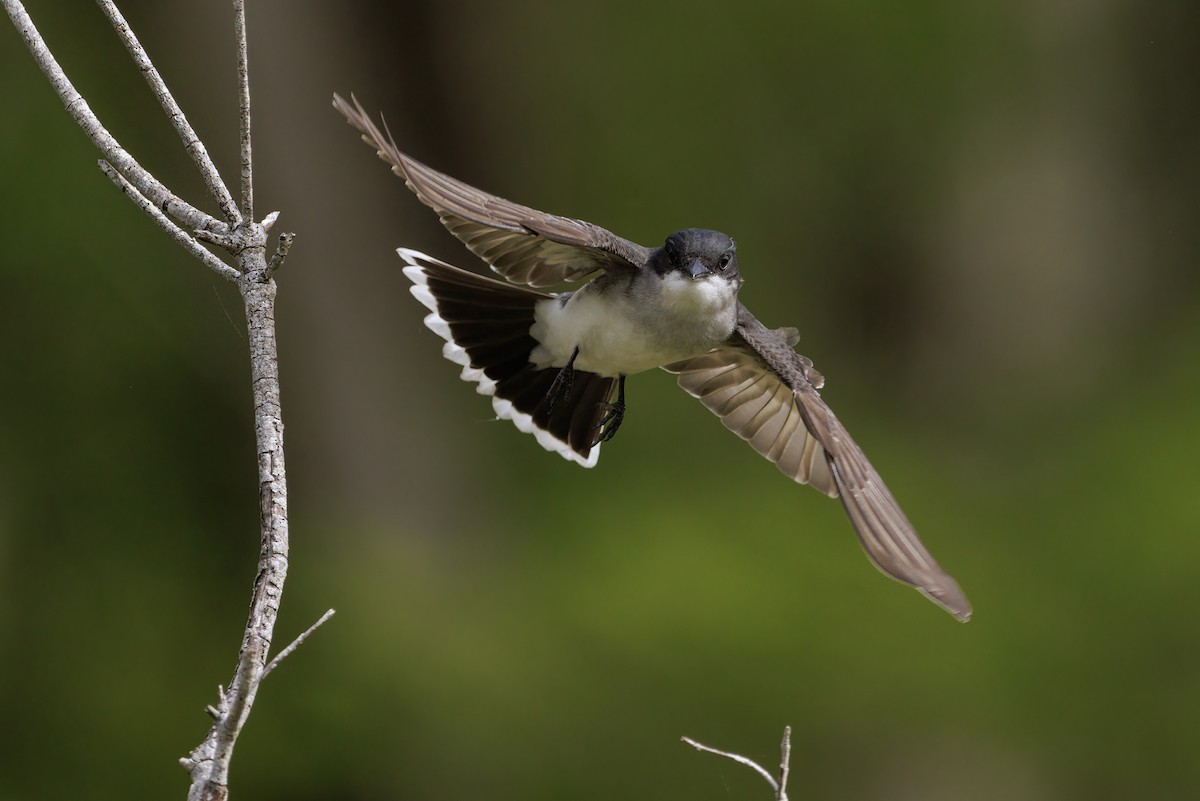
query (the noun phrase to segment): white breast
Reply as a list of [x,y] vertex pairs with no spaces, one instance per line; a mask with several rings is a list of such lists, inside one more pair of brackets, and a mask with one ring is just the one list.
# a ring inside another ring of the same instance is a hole
[[574,367],[607,376],[627,375],[655,368],[663,364],[699,355],[728,338],[736,320],[736,287],[716,275],[696,281],[673,272],[663,279],[652,276],[636,283],[633,292],[618,286],[590,283],[571,296],[564,305],[558,298],[545,300],[536,309],[531,335],[542,344],[531,353],[531,360],[540,367],[560,367],[566,364],[577,346],[579,351]]

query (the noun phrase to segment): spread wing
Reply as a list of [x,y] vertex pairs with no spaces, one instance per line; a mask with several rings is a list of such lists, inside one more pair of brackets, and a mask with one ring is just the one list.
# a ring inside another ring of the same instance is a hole
[[678,384],[721,418],[722,422],[796,482],[808,484],[832,497],[840,497],[867,555],[883,573],[914,587],[962,621],[969,619],[972,608],[955,581],[934,560],[867,457],[818,394],[824,380],[807,359],[794,351],[795,338],[791,330],[770,331],[742,306],[737,327],[729,342],[700,356],[663,367],[679,375]]
[[426,166],[400,151],[390,136],[381,132],[354,96],[350,103],[335,94],[333,104],[363,135],[362,139],[402,177],[422,202],[436,211],[445,227],[510,283],[541,287],[578,280],[598,270],[627,271],[645,266],[650,250],[585,221],[549,214],[491,195]]

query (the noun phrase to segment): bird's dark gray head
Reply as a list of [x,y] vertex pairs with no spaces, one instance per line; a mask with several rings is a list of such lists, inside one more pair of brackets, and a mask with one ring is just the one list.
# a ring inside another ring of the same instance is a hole
[[726,234],[714,230],[690,228],[677,231],[669,236],[662,247],[652,253],[648,264],[660,275],[678,272],[695,279],[711,276],[720,276],[732,283],[740,285],[741,281],[736,256],[736,243]]

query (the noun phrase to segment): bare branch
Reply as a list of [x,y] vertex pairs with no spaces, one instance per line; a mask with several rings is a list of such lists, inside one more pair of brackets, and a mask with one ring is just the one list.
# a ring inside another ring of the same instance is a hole
[[105,128],[65,75],[19,0],[3,0],[3,5],[37,63],[66,107],[67,111],[101,152],[105,160],[124,176],[152,203],[189,229],[225,230],[227,226],[178,197],[143,168],[138,163]]
[[236,204],[210,157],[205,147],[191,126],[141,44],[115,4],[112,0],[97,0],[98,4],[110,21],[134,62],[150,86],[179,135],[186,150],[198,168],[211,194],[229,223],[234,224],[241,221]]
[[[19,0],[3,0],[3,6],[73,118],[103,153],[102,171],[192,255],[237,284],[244,300],[250,353],[260,506],[261,548],[249,612],[233,678],[227,689],[219,688],[217,703],[206,708],[213,721],[206,738],[182,762],[191,774],[190,801],[218,801],[228,797],[228,776],[233,747],[251,711],[262,677],[266,674],[271,643],[288,566],[288,507],[274,311],[277,288],[270,275],[282,262],[292,241],[292,234],[283,235],[269,267],[266,256],[267,228],[279,215],[271,214],[261,224],[253,221],[250,121],[244,0],[234,0],[237,23],[241,111],[242,177],[242,218],[197,138],[189,127],[146,54],[111,1],[99,1],[163,105],[212,189],[233,224],[218,220],[179,199],[138,164],[105,129],[59,67]],[[194,240],[212,242],[227,250],[238,266],[224,264]],[[272,662],[272,667],[303,640],[307,633]],[[172,223],[168,215],[183,224]]]
[[266,233],[259,223],[245,223],[234,232],[245,244],[237,253],[242,275],[238,283],[246,308],[259,471],[261,546],[259,565],[253,588],[249,613],[235,671],[227,691],[220,693],[217,716],[206,738],[181,762],[192,776],[188,801],[219,801],[227,797],[228,774],[234,746],[249,716],[266,667],[288,565],[289,544],[287,510],[287,493],[274,314],[276,284],[268,278],[265,254]]
[[[265,234],[260,224],[247,224],[257,234],[254,244],[240,255],[244,276],[239,283],[246,309],[259,471],[261,543],[259,568],[253,589],[251,605],[236,669],[223,704],[224,715],[193,754],[193,785],[188,799],[224,798],[233,747],[251,711],[266,664],[287,572],[289,548],[286,477],[274,313],[276,286],[266,275]],[[206,771],[203,759],[212,756]]]
[[140,209],[150,217],[186,250],[219,275],[235,282],[240,276],[237,270],[225,263],[203,247],[191,236],[180,228],[142,194],[106,161],[100,159],[99,164],[101,171],[129,197]]
[[235,18],[235,33],[238,63],[240,123],[241,185],[241,204],[242,214],[247,221],[253,219],[253,188],[251,130],[251,116],[248,69],[248,55],[245,12],[245,4],[243,0],[234,0]]
[[787,792],[787,781],[789,769],[791,747],[790,743],[791,727],[786,725],[781,745],[781,756],[780,777],[778,781],[765,769],[749,758],[733,753],[720,750],[700,743],[685,736],[680,739],[700,751],[710,753],[727,758],[751,768],[760,774],[768,783],[774,792],[776,801],[788,801]]
[[261,676],[260,681],[266,678],[283,660],[289,656],[312,635],[315,631],[335,614],[335,610],[331,608],[324,613],[319,619],[303,632],[291,643],[282,650],[266,665]]

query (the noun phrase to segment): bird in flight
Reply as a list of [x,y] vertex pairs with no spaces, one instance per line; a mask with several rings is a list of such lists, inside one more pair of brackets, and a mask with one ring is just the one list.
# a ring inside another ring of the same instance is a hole
[[[734,240],[721,232],[689,228],[670,234],[659,248],[645,248],[592,223],[546,213],[494,196],[428,167],[404,153],[376,125],[354,97],[350,103],[335,94],[334,105],[452,233],[505,280],[500,281],[463,270],[408,248],[399,249],[413,294],[429,311],[424,323],[444,340],[443,355],[462,367],[461,377],[490,398],[498,418],[510,420],[545,448],[588,468],[596,464],[601,444],[614,436],[624,419],[626,376],[659,367],[678,376],[678,384],[720,418],[722,423],[793,480],[840,499],[870,560],[885,574],[916,589],[963,622],[970,618],[971,606],[953,578],[931,556],[876,470],[819,394],[825,379],[794,347],[800,338],[796,328],[768,329],[737,299],[742,283]],[[550,293],[543,288],[594,277],[573,291]]]

